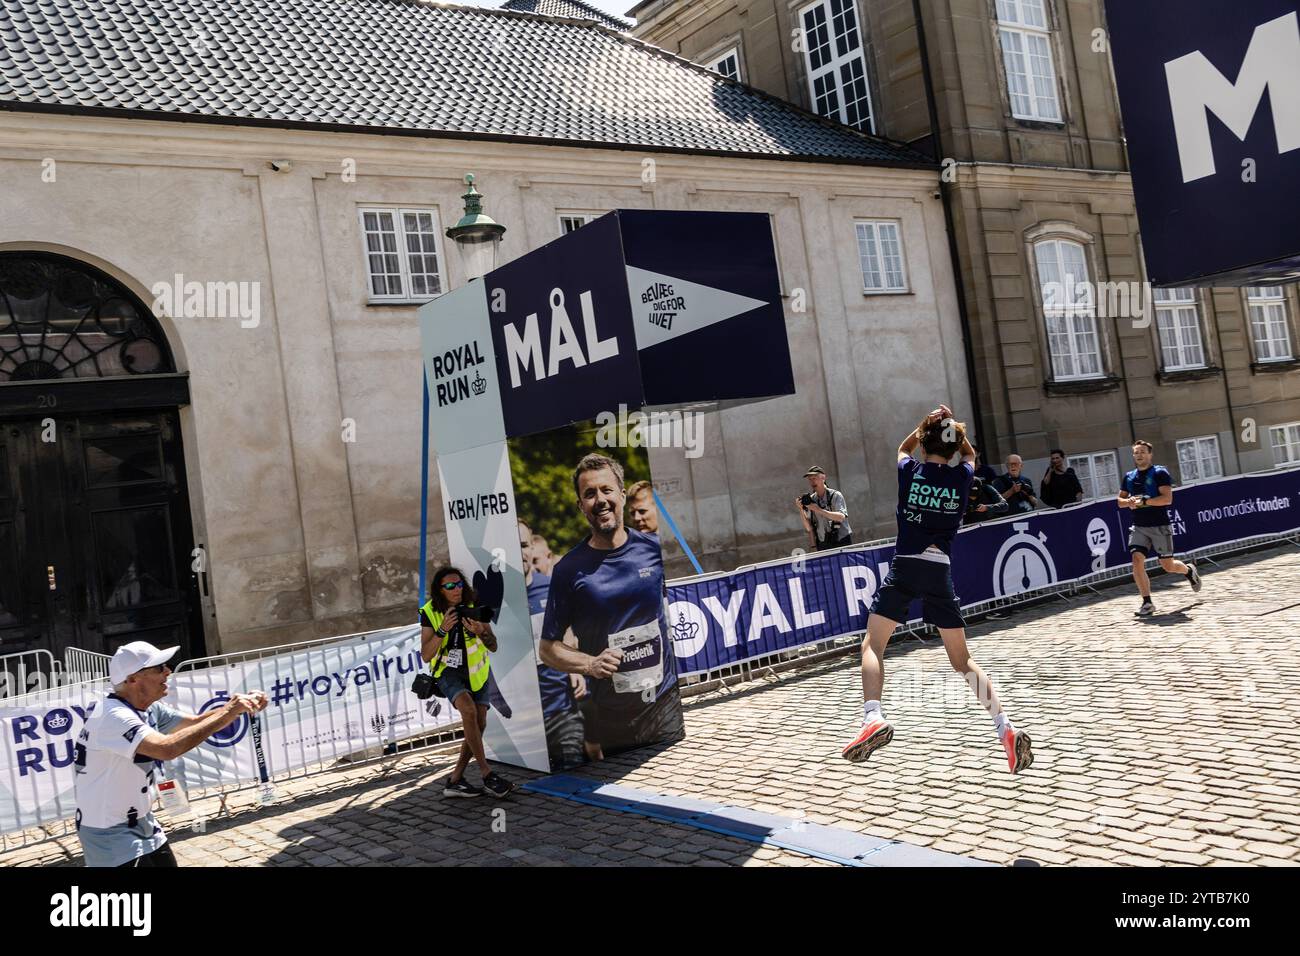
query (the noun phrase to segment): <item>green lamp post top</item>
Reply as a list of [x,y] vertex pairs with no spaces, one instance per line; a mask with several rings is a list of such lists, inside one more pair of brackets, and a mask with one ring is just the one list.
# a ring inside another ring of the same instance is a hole
[[482,212],[482,195],[474,186],[475,176],[471,173],[464,177],[469,190],[462,196],[465,202],[464,215],[458,223],[447,230],[448,237],[457,241],[480,242],[500,238],[507,229]]

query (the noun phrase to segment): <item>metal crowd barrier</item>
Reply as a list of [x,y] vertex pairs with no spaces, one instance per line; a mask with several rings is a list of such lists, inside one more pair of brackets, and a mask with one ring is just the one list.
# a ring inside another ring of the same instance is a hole
[[0,700],[5,701],[24,696],[30,692],[32,683],[54,683],[58,673],[58,663],[49,650],[38,649],[9,654],[0,656]]
[[[413,753],[459,744],[463,736],[459,720],[436,732],[422,731],[412,736],[401,737],[390,735],[384,746],[373,746],[360,751],[338,747],[332,736],[340,724],[362,716],[351,714],[346,699],[341,711],[311,695],[308,699],[311,722],[311,732],[330,741],[327,756],[268,775],[271,785],[308,778],[341,769],[373,764],[392,763]],[[320,652],[322,664],[326,662],[325,652],[341,644],[382,645],[398,627],[381,631],[318,639],[184,661],[176,669],[176,674],[210,674],[210,690],[226,689],[219,675],[223,668],[250,664],[287,654],[306,654],[309,662],[313,652]],[[262,781],[255,779],[222,779],[208,786],[186,788],[190,801],[213,797],[219,800],[218,814],[227,810],[227,800],[231,794],[262,788]],[[300,738],[299,755],[305,760],[307,751]],[[264,680],[262,689],[270,690],[270,680]],[[441,706],[450,707],[444,700]]]
[[77,676],[75,682],[99,680],[108,678],[111,655],[75,648],[66,648],[64,652],[63,669],[65,673]]

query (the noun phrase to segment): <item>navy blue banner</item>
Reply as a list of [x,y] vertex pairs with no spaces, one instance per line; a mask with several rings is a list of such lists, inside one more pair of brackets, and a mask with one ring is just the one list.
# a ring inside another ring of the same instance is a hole
[[644,403],[617,216],[610,214],[489,274],[485,283],[506,436],[529,435],[592,418],[603,409],[641,408]]
[[662,406],[692,402],[742,400],[795,393],[770,215],[763,213],[618,210],[621,225],[647,405]]
[[[864,631],[872,598],[886,575],[895,550],[891,544],[811,556],[697,581],[685,580],[669,586],[669,624],[681,674],[699,673],[842,635]],[[964,528],[955,539],[952,554],[955,589],[964,608],[1072,581],[1131,563],[1126,543],[1132,515],[1109,499],[1058,511],[1044,510]],[[1299,469],[1259,475],[1242,476],[1176,489],[1174,506],[1168,509],[1178,554],[1220,544],[1300,529],[1300,473]]]
[[1146,260],[1151,280],[1155,285],[1248,284],[1300,268],[1300,233],[1294,225],[1300,199],[1300,0],[1252,0],[1246,4],[1209,0],[1107,0],[1106,12]]

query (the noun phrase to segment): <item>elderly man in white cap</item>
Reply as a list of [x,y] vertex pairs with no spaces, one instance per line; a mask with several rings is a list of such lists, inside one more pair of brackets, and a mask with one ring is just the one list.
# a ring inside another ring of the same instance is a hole
[[179,648],[159,648],[139,640],[120,647],[110,661],[109,672],[113,690],[102,703],[91,705],[75,751],[77,828],[87,866],[165,867],[178,865],[152,812],[151,790],[155,768],[186,753],[245,714],[256,714],[268,705],[265,693],[237,694],[222,707],[199,716],[184,714],[161,702],[167,693],[168,662]]

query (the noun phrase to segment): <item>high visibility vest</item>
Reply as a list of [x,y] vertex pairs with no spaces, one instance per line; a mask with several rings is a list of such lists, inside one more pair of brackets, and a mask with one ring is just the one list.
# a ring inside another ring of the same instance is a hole
[[[466,650],[466,659],[469,675],[471,691],[477,692],[486,684],[490,670],[488,651],[480,640],[462,628]],[[449,649],[450,639],[444,639],[443,644],[438,650],[430,663],[433,678],[437,679],[446,668],[446,656],[445,651]],[[444,617],[443,613],[435,609],[431,599],[421,608],[432,623],[435,630],[440,629]]]

